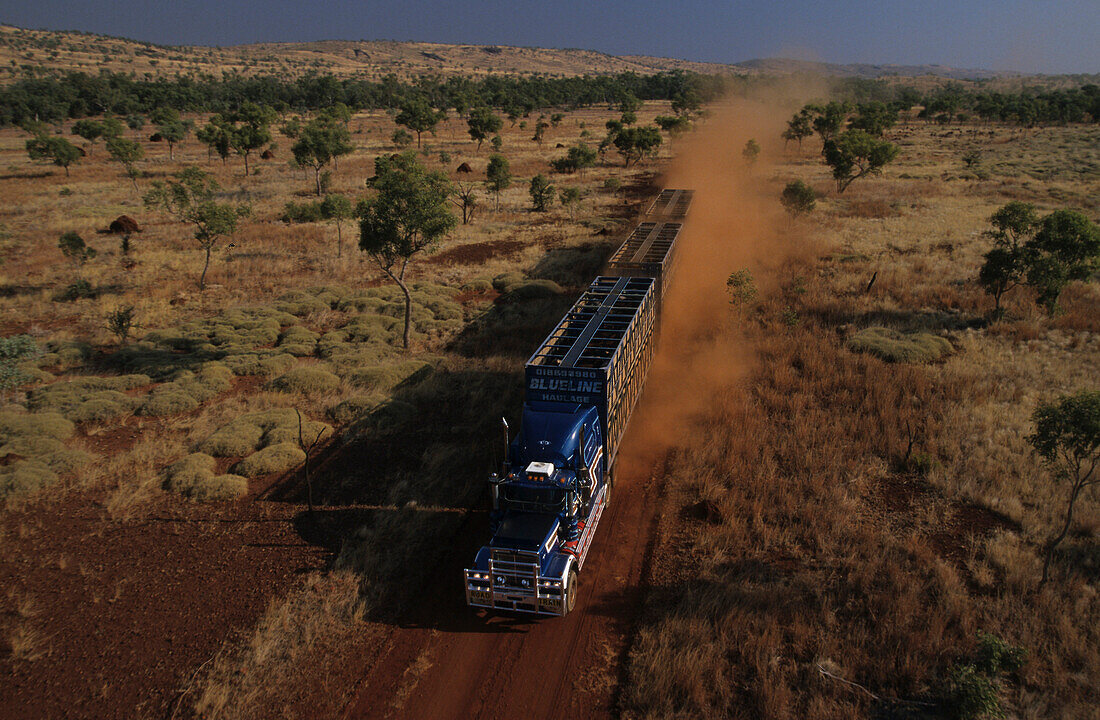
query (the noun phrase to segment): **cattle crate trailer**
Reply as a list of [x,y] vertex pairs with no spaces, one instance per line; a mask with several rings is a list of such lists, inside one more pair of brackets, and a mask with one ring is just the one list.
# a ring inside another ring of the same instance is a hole
[[632,410],[642,390],[652,355],[658,300],[653,277],[597,277],[526,364],[523,414],[518,434],[509,442],[505,422],[506,458],[500,473],[490,477],[492,539],[477,553],[473,566],[465,570],[466,598],[470,606],[552,615],[565,615],[575,607],[578,580],[602,514],[609,501],[615,458]]
[[641,222],[631,233],[623,244],[617,249],[608,262],[606,270],[607,275],[633,277],[641,276],[654,278],[658,284],[658,296],[663,299],[670,278],[675,269],[677,240],[683,225],[679,222]]
[[646,212],[646,216],[674,219],[682,219],[686,217],[693,199],[694,191],[683,189],[663,189],[650,205]]

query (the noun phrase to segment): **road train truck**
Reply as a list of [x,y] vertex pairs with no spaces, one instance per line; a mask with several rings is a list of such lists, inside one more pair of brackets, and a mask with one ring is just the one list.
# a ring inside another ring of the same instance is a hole
[[[653,351],[663,290],[671,270],[680,222],[641,222],[608,263],[607,273],[595,279],[525,365],[525,399],[519,431],[510,439],[507,421],[503,423],[505,454],[500,471],[489,476],[491,541],[478,552],[472,567],[464,571],[467,604],[475,607],[562,616],[571,612],[577,600],[578,576],[588,555],[600,519],[610,500],[617,453],[632,411],[643,388]],[[690,203],[690,191],[665,191],[657,200],[674,193],[675,201],[652,205],[663,210],[657,218],[682,217]]]

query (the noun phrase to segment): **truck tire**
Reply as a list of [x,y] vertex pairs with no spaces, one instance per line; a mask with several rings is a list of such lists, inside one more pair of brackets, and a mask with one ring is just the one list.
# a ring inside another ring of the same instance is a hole
[[570,568],[567,578],[563,601],[563,615],[568,615],[574,608],[576,604],[578,585],[578,575],[575,568]]

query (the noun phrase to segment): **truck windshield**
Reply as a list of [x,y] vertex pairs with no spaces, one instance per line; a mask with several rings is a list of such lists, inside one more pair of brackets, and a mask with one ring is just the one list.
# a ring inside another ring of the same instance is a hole
[[565,509],[565,491],[559,488],[549,487],[531,487],[508,484],[502,487],[502,497],[507,508],[525,512],[548,513],[558,514]]

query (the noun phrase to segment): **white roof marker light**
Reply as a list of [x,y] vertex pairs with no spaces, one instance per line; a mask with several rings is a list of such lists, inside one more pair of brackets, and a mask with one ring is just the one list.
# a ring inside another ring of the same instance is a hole
[[555,467],[552,463],[537,462],[531,462],[526,469],[527,475],[544,475],[547,479],[554,475]]

